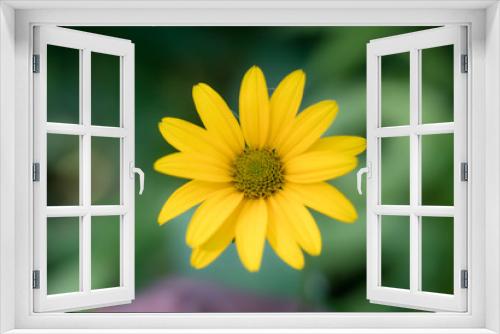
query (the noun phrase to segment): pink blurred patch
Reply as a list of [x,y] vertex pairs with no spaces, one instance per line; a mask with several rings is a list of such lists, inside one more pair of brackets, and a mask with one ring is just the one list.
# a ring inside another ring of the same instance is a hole
[[291,299],[257,295],[218,285],[214,283],[178,277],[166,279],[158,282],[137,294],[135,300],[130,304],[102,308],[94,310],[96,312],[117,312],[132,313],[136,312],[159,313],[223,312],[291,312],[306,311],[297,301]]

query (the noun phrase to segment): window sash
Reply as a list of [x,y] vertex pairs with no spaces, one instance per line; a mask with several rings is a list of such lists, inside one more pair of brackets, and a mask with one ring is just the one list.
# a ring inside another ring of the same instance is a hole
[[[34,53],[40,55],[40,72],[34,75],[34,161],[40,163],[40,181],[34,183],[34,247],[33,270],[40,270],[40,288],[33,290],[33,303],[35,312],[55,311],[68,311],[127,303],[134,299],[134,179],[128,168],[133,167],[134,155],[134,111],[133,90],[134,86],[133,59],[133,45],[130,41],[56,27],[41,26],[35,28],[34,41]],[[47,122],[47,45],[52,45],[79,50],[80,56],[80,85],[80,124],[72,124]],[[75,292],[47,295],[47,221],[48,217],[79,217],[80,279],[80,290]],[[47,206],[47,184],[46,180],[47,166],[47,134],[62,134],[80,136],[79,159],[80,195],[79,205],[71,206]],[[120,57],[120,127],[95,126],[91,124],[90,96],[91,92],[91,52],[96,52]],[[120,215],[120,286],[106,289],[91,289],[91,216]],[[120,205],[92,205],[91,196],[91,137],[108,137],[120,139]]]
[[[467,310],[467,290],[461,287],[461,270],[467,270],[467,183],[460,180],[460,164],[467,161],[467,138],[466,134],[467,102],[467,75],[461,72],[461,55],[466,53],[466,28],[461,26],[448,26],[374,40],[367,45],[367,162],[372,169],[367,182],[367,296],[373,303],[435,311],[459,311],[463,312]],[[447,45],[454,45],[454,121],[445,123],[420,124],[421,104],[420,96],[421,92],[421,50]],[[421,278],[422,274],[421,259],[421,216],[454,217],[454,263],[453,278],[454,294],[450,295],[421,291]],[[421,173],[421,135],[437,134],[454,133],[454,207],[428,206],[420,205]],[[410,289],[401,289],[381,286],[381,220],[382,215],[400,215],[409,217],[410,229]],[[381,127],[381,56],[410,52],[410,124],[405,126]],[[380,171],[381,159],[380,144],[381,138],[408,136],[410,143],[410,205],[381,205],[381,176]]]

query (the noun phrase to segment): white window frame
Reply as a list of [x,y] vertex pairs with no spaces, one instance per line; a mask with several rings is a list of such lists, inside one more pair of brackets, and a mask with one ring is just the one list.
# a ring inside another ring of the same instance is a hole
[[[131,41],[57,27],[47,26],[36,26],[34,30],[34,52],[39,58],[39,73],[33,76],[34,103],[33,108],[34,139],[33,143],[34,161],[38,167],[39,180],[33,184],[34,212],[33,226],[34,236],[34,245],[33,268],[37,271],[39,288],[34,289],[34,299],[33,304],[35,312],[54,311],[69,311],[128,303],[134,299],[134,226],[135,218],[134,200],[134,119],[134,46]],[[79,124],[51,122],[47,120],[47,53],[48,45],[78,49],[80,78],[79,85],[80,97]],[[48,295],[47,286],[47,226],[49,219],[56,217],[77,217],[79,222],[79,291]],[[79,203],[71,206],[47,206],[47,137],[50,134],[79,136]],[[117,127],[93,125],[91,121],[91,61],[93,52],[119,57],[119,79],[120,93],[119,123]],[[97,216],[118,216],[120,245],[119,286],[102,289],[92,289],[91,279],[92,239],[91,241],[92,218]],[[114,205],[93,205],[91,196],[92,168],[92,138],[105,138],[119,139],[119,194],[120,202]]]
[[[36,1],[7,0],[0,3],[0,307],[0,333],[22,334],[47,333],[120,333],[127,329],[127,333],[165,333],[182,332],[219,333],[260,333],[500,333],[500,208],[500,151],[500,96],[500,8],[498,2],[493,0],[373,1],[271,0],[254,2],[245,0],[230,2],[214,0],[154,1],[97,1],[84,0],[68,2],[42,0]],[[31,44],[32,28],[35,24],[80,25],[311,25],[420,25],[465,24],[470,27],[471,86],[469,102],[468,131],[471,135],[468,143],[470,171],[468,214],[468,257],[470,261],[468,311],[464,313],[321,313],[247,314],[97,314],[33,313],[31,282],[32,258],[32,231],[33,211],[31,206],[32,120]]]

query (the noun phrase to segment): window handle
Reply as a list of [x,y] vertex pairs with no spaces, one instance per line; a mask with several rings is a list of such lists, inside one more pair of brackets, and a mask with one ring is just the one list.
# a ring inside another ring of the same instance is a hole
[[362,189],[362,178],[363,174],[366,174],[367,178],[370,178],[371,176],[371,164],[368,162],[366,167],[364,167],[358,170],[357,175],[357,189],[359,194],[361,195],[363,194]]
[[139,177],[139,195],[143,195],[142,194],[144,190],[144,181],[145,175],[143,171],[139,168],[134,166],[134,162],[130,162],[130,177],[133,179],[136,173]]

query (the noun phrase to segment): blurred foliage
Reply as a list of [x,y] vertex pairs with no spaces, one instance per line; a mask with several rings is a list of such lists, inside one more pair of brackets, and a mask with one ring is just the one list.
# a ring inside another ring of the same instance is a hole
[[120,286],[120,216],[96,216],[91,218],[91,288],[96,289]]
[[[394,288],[410,289],[410,220],[408,216],[383,216],[380,221],[381,227],[381,262],[382,270],[381,281],[383,286],[396,287]],[[398,263],[397,267],[393,263]]]
[[[308,77],[302,107],[324,99],[336,99],[341,107],[337,119],[326,135],[342,134],[366,136],[366,44],[372,39],[424,29],[415,27],[86,27],[77,29],[131,40],[135,45],[135,84],[136,164],[146,172],[144,195],[136,197],[136,288],[138,293],[155,282],[168,277],[181,276],[210,281],[259,295],[285,296],[295,298],[317,310],[362,312],[403,310],[396,308],[372,304],[366,299],[366,197],[356,194],[355,172],[332,182],[350,198],[358,209],[360,219],[353,225],[343,224],[313,212],[322,232],[324,248],[320,257],[307,257],[307,267],[302,271],[291,270],[266,246],[262,268],[259,273],[249,273],[242,268],[233,245],[209,268],[197,272],[189,266],[190,250],[183,240],[192,210],[160,228],[156,223],[156,216],[167,197],[186,181],[153,172],[152,165],[156,159],[175,150],[162,139],[157,129],[158,122],[165,116],[178,117],[201,125],[191,98],[191,87],[198,82],[206,82],[219,92],[236,111],[240,81],[246,69],[255,64],[263,68],[271,92],[282,77],[298,67],[304,69]],[[439,273],[452,267],[452,222],[442,218],[425,218],[423,245],[424,288],[433,291],[450,292],[451,276]],[[51,121],[75,122],[75,108],[78,104],[78,91],[75,87],[75,78],[78,74],[73,50],[54,50],[49,51],[48,113]],[[449,120],[450,103],[449,94],[453,87],[446,65],[450,60],[449,48],[423,55],[423,97],[426,121]],[[117,79],[116,61],[109,56],[92,55],[92,123],[103,125],[117,125]],[[408,123],[408,60],[402,55],[383,60],[383,97],[383,123],[392,125]],[[408,216],[397,219],[384,217],[384,247],[383,280],[395,286],[408,286],[409,235]],[[423,188],[429,203],[445,203],[452,195],[449,179],[441,176],[451,174],[452,151],[443,149],[443,144],[424,145],[425,176]],[[118,284],[113,263],[118,263],[116,217],[102,218],[107,227],[92,236],[99,240],[92,244],[93,260],[100,261],[92,271],[93,286],[112,286]],[[388,187],[386,196],[408,200],[408,181],[409,151],[408,143],[390,144],[383,146],[383,183]],[[74,239],[79,230],[67,230],[51,237],[49,254],[57,254],[48,262],[52,286],[71,286],[75,276]],[[66,199],[69,187],[78,187],[78,168],[67,170],[65,163],[74,167],[75,149],[61,142],[49,148],[49,175],[57,175],[49,180],[50,198]],[[92,153],[93,172],[104,173],[91,186],[99,188],[100,201],[108,203],[116,198],[116,186],[112,177],[118,157],[104,147]],[[366,160],[362,154],[358,166],[364,166]],[[73,194],[78,194],[78,189],[72,188]]]
[[408,51],[403,53],[388,55],[381,57],[381,107],[382,111],[381,118],[381,125],[385,127],[389,126],[408,125],[410,120],[410,55]]
[[77,291],[79,288],[79,217],[59,217],[57,218],[47,218],[47,265],[49,269],[47,275],[47,290],[48,294],[53,294]]
[[410,137],[388,137],[380,139],[381,163],[381,204],[388,205],[410,205]]

